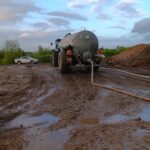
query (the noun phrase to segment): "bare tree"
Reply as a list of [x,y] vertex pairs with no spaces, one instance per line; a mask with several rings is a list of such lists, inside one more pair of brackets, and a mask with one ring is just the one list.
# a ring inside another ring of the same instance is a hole
[[15,40],[9,40],[5,42],[5,50],[10,51],[10,50],[13,51],[18,51],[16,50],[20,49],[19,43]]

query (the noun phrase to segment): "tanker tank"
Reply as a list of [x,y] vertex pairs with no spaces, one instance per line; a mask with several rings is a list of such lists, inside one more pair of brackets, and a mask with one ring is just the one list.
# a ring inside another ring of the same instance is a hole
[[63,48],[63,49],[68,47],[69,45],[73,47],[73,49],[76,53],[77,54],[82,54],[86,52],[89,52],[91,58],[92,57],[93,57],[98,49],[98,40],[96,36],[93,32],[85,30],[83,31],[81,31],[77,33],[71,34],[67,34],[61,41],[58,45],[59,48]]

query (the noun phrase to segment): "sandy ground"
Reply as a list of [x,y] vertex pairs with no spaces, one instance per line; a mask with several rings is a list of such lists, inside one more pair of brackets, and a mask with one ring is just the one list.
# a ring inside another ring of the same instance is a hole
[[[148,150],[150,146],[150,103],[142,100],[93,86],[90,83],[90,73],[82,71],[75,71],[69,74],[65,75],[60,74],[57,69],[52,68],[48,65],[12,65],[8,66],[0,66],[0,150],[80,150],[120,150]],[[112,70],[101,68],[95,75],[94,81],[110,87],[114,87],[131,93],[150,98],[150,79],[138,77]],[[139,69],[139,73],[145,74],[145,72]],[[150,71],[146,70],[146,74],[150,74]],[[129,69],[134,72],[135,70]],[[138,73],[138,68],[136,71]]]

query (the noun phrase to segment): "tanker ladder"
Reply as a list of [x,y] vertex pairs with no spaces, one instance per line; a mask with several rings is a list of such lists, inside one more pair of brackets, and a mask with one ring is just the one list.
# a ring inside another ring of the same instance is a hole
[[138,99],[142,99],[142,100],[150,102],[150,98],[148,98],[140,96],[130,93],[129,93],[125,91],[123,91],[119,89],[109,87],[101,84],[95,83],[94,82],[94,64],[92,60],[88,60],[91,64],[91,84],[95,86],[96,86],[109,90],[123,94],[133,97]]

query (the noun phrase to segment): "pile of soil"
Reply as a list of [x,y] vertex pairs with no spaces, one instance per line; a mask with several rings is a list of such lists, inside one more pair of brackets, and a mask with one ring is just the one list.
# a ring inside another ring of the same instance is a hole
[[121,53],[117,55],[110,57],[111,58],[106,58],[104,61],[109,65],[115,65],[122,66],[135,67],[150,68],[150,45],[142,44],[138,45],[137,45],[128,49],[129,50],[124,51]]

